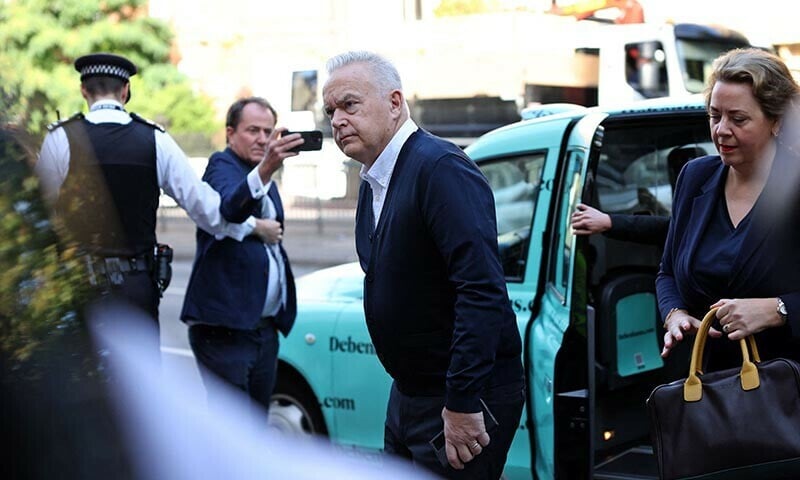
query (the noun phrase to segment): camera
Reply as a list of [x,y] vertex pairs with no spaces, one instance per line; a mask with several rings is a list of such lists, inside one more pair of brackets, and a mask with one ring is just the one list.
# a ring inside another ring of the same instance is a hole
[[287,131],[282,134],[283,137],[296,133],[300,134],[302,139],[304,140],[304,143],[290,150],[291,152],[310,151],[314,151],[321,150],[322,146],[322,132],[319,130],[313,130],[311,131]]

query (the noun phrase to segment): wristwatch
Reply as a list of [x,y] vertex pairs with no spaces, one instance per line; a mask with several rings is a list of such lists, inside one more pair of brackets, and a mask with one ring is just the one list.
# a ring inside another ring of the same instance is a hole
[[788,313],[785,304],[780,297],[777,297],[777,312],[780,316],[784,323],[786,323],[788,318]]

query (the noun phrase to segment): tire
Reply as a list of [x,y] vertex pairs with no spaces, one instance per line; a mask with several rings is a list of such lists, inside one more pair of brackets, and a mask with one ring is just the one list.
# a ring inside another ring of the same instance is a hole
[[306,383],[297,375],[284,375],[285,371],[280,371],[275,389],[271,399],[269,414],[269,425],[282,433],[300,436],[327,436],[327,430],[321,410],[315,396]]

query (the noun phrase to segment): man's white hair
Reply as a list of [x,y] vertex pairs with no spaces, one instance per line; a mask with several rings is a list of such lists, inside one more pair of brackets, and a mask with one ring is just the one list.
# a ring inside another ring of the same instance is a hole
[[335,71],[348,65],[359,63],[368,65],[373,73],[376,84],[385,91],[398,90],[402,90],[402,85],[400,76],[395,66],[386,58],[373,52],[365,51],[349,51],[330,58],[326,65],[329,76]]

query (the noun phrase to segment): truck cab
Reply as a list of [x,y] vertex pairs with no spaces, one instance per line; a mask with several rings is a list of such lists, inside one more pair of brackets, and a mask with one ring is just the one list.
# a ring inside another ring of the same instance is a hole
[[599,71],[598,84],[598,103],[602,105],[649,98],[668,97],[685,97],[702,92],[713,60],[730,49],[750,46],[748,39],[737,32],[717,26],[685,23],[671,24],[641,24],[607,26],[598,38]]
[[[676,177],[688,159],[714,153],[702,98],[648,100],[617,108],[570,108],[560,113],[521,121],[483,135],[465,150],[485,174],[495,196],[499,251],[509,295],[523,341],[527,389],[526,407],[507,461],[504,476],[509,479],[595,478],[600,479],[657,478],[657,468],[650,444],[650,430],[644,399],[655,386],[686,375],[685,352],[678,349],[665,362],[660,356],[662,332],[655,296],[655,280],[662,251],[659,246],[614,240],[603,235],[576,237],[570,228],[570,216],[580,201],[610,213],[669,216]],[[355,263],[313,273],[298,281],[299,311],[293,333],[281,345],[278,380],[272,411],[274,422],[286,430],[327,435],[331,441],[353,451],[379,452],[383,444],[383,423],[391,380],[376,358],[364,320],[361,289],[363,274]]]
[[549,14],[575,18],[574,29],[584,43],[575,49],[576,53],[596,55],[596,67],[588,69],[597,73],[597,101],[602,105],[659,97],[683,97],[702,92],[712,61],[721,54],[731,49],[751,46],[748,39],[742,34],[718,25],[667,22],[663,23],[646,23],[644,7],[637,0],[568,0],[561,2],[553,0]]
[[[490,69],[481,73],[487,85],[515,84],[515,89],[522,95],[518,98],[505,97],[489,90],[489,96],[473,96],[464,90],[464,97],[442,98],[432,97],[425,91],[416,92],[410,103],[413,116],[423,128],[465,146],[487,131],[525,116],[516,113],[527,108],[538,109],[561,103],[576,104],[587,106],[612,106],[648,99],[669,97],[686,98],[702,93],[713,62],[719,55],[731,49],[751,46],[748,39],[736,31],[713,25],[686,23],[655,23],[609,24],[585,20],[564,24],[560,29],[544,30],[545,19],[539,19],[540,24],[532,23],[527,42],[539,42],[537,35],[545,35],[561,53],[557,61],[544,55],[532,53],[515,59],[513,64],[519,73],[509,75],[505,69]],[[421,63],[435,76],[447,78],[448,74],[436,63],[437,57],[431,55]],[[491,65],[489,58],[482,62]]]

